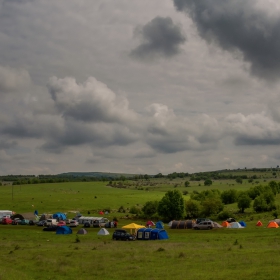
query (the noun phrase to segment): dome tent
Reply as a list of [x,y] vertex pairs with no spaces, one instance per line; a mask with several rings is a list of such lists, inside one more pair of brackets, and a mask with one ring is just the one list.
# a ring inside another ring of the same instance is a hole
[[87,231],[83,228],[82,228],[78,230],[77,234],[84,234],[82,235],[87,234]]
[[101,228],[97,234],[100,235],[109,235],[109,231],[108,233],[107,229],[103,228]]
[[278,228],[279,227],[277,223],[274,221],[270,221],[268,225],[267,224],[267,228]]
[[66,226],[59,226],[61,227],[57,227],[56,232],[56,234],[72,234],[72,229],[70,227]]
[[263,226],[262,222],[260,221],[258,221],[256,225],[257,226]]
[[236,222],[233,222],[229,224],[228,227],[229,228],[238,228],[236,229],[244,228],[240,223]]
[[60,212],[58,212],[52,215],[53,217],[53,219],[66,220],[67,218],[65,214]]

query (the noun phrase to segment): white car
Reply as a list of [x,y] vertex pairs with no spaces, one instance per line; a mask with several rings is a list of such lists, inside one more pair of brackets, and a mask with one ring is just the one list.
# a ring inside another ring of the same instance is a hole
[[77,227],[79,225],[78,221],[74,220],[71,220],[69,226],[72,227]]

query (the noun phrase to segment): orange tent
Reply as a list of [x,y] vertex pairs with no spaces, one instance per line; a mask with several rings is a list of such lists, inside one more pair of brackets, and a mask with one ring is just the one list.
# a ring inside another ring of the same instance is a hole
[[229,225],[230,224],[226,221],[225,220],[222,224],[223,227],[228,227]]
[[279,227],[277,223],[273,221],[269,222],[269,224],[267,226],[267,228],[278,228]]
[[261,221],[258,221],[256,225],[257,226],[262,226],[263,225]]

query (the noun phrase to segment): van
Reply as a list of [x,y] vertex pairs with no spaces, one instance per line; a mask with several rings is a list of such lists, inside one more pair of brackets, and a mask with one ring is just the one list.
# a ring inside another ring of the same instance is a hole
[[58,223],[56,219],[47,219],[46,225],[49,226],[57,225],[57,223]]
[[93,227],[105,227],[106,223],[107,223],[110,221],[106,218],[99,218],[101,219],[94,220],[93,223]]

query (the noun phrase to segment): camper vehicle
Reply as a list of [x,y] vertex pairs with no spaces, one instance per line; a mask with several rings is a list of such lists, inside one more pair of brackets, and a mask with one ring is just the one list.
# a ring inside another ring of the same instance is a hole
[[104,217],[100,218],[99,218],[93,221],[93,227],[105,227],[106,223],[109,223],[109,220],[106,218],[102,218]]
[[56,219],[47,219],[46,225],[49,226],[51,226],[55,225],[56,226],[58,222],[57,221]]
[[13,214],[13,212],[9,210],[0,210],[0,218],[10,218]]

